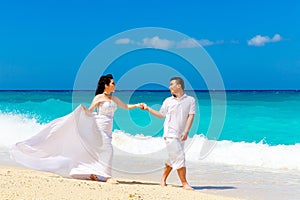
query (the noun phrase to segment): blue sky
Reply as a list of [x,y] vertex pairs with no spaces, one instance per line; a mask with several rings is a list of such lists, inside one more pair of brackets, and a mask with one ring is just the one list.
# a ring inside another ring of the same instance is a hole
[[[254,0],[249,2],[235,1],[157,1],[74,1],[36,0],[20,1],[13,0],[0,2],[0,90],[15,89],[72,89],[78,71],[82,63],[90,52],[101,42],[114,35],[127,30],[144,27],[161,27],[177,31],[189,36],[200,43],[214,61],[222,77],[226,89],[300,89],[300,3],[296,1],[262,1]],[[171,38],[153,37],[146,41],[150,45],[162,45],[166,42],[172,42]],[[140,74],[140,79],[147,75]],[[119,72],[109,71],[114,74]],[[123,44],[129,41],[123,40]]]

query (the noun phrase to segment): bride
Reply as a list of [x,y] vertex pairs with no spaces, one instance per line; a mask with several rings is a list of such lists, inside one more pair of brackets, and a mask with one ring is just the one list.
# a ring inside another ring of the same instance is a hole
[[[52,121],[43,129],[37,134],[27,140],[15,144],[11,149],[11,157],[17,162],[29,168],[37,170],[50,172],[58,174],[64,177],[82,179],[88,179],[100,181],[105,181],[111,183],[117,183],[117,181],[111,178],[111,174],[113,150],[111,142],[112,138],[113,115],[118,106],[124,109],[129,109],[140,108],[142,104],[135,104],[131,105],[123,103],[119,98],[110,94],[115,91],[115,83],[112,75],[108,74],[100,77],[95,96],[89,108],[82,105],[78,106],[72,113]],[[93,111],[97,109],[96,113]]]

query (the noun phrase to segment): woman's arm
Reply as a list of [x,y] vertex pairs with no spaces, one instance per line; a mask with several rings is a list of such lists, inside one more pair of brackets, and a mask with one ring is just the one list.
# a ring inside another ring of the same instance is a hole
[[121,101],[118,97],[114,96],[113,95],[112,99],[118,106],[124,109],[130,110],[133,109],[137,108],[141,108],[141,105],[139,104],[126,104]]
[[91,112],[92,112],[98,107],[100,103],[104,101],[104,99],[102,95],[100,94],[96,96],[95,96],[89,108],[87,109]]

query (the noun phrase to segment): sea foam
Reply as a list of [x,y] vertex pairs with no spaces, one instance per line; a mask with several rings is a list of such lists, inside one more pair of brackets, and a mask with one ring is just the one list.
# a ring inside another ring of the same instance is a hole
[[[271,146],[262,142],[257,143],[241,142],[235,142],[226,140],[220,141],[209,140],[202,134],[195,134],[192,138],[188,138],[185,145],[186,160],[189,162],[197,162],[213,164],[219,164],[233,166],[256,167],[267,169],[300,170],[300,144],[290,145],[281,145]],[[156,159],[164,159],[163,152],[165,153],[165,144],[163,138],[159,137],[145,136],[143,134],[133,135],[124,131],[114,130],[112,143],[116,154],[130,154],[136,156],[143,156],[150,157],[154,154]],[[29,138],[35,134],[46,125],[38,123],[36,119],[27,117],[20,114],[4,113],[0,113],[0,145],[1,151],[8,148],[15,143]]]

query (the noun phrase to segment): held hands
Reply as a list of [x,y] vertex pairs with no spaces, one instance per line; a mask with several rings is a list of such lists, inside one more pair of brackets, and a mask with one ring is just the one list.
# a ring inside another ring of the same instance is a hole
[[146,104],[142,103],[138,103],[134,105],[134,108],[139,108],[143,110],[146,110],[144,109]]
[[143,110],[148,110],[149,109],[148,105],[144,103],[140,103],[140,108]]

